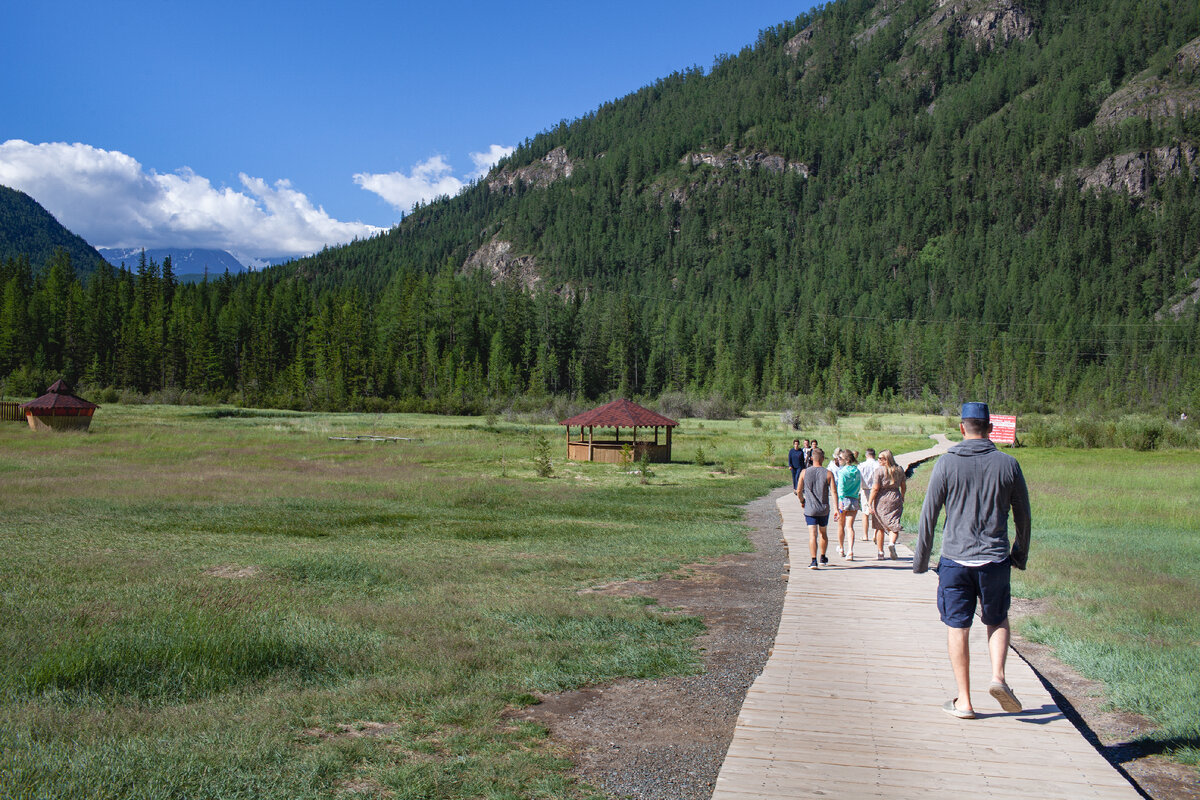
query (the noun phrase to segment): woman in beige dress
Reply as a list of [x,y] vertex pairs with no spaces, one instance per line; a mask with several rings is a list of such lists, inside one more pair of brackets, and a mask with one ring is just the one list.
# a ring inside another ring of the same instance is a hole
[[884,560],[884,536],[890,536],[888,552],[892,560],[896,559],[896,544],[902,528],[901,521],[906,490],[906,483],[904,470],[896,464],[892,451],[885,450],[879,454],[878,465],[872,478],[868,513],[877,529],[875,538],[878,550],[877,559]]

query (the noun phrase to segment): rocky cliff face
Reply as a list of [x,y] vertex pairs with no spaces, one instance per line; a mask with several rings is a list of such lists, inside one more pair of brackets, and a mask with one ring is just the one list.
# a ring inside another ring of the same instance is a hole
[[1132,79],[1103,101],[1095,120],[1098,126],[1112,126],[1132,117],[1141,117],[1149,119],[1169,119],[1179,114],[1195,113],[1200,110],[1200,84],[1197,80],[1200,75],[1200,36],[1179,49],[1166,73],[1160,74],[1148,69]]
[[520,255],[513,252],[513,243],[499,238],[497,234],[468,258],[463,264],[463,272],[485,270],[490,274],[492,286],[508,280],[514,280],[527,291],[534,291],[542,281],[535,258],[530,255]]
[[1194,181],[1200,171],[1200,148],[1193,144],[1185,142],[1178,145],[1164,146],[1148,151],[1127,153],[1108,157],[1093,168],[1077,170],[1076,176],[1081,191],[1106,189],[1125,193],[1138,198],[1144,197],[1156,180],[1164,176],[1178,176],[1189,170]]
[[806,178],[809,177],[809,168],[805,163],[789,161],[780,155],[746,150],[736,151],[729,147],[717,152],[703,151],[686,154],[680,161],[681,164],[693,166],[704,164],[720,169],[732,168],[745,170],[757,167],[778,174],[788,171],[792,171]]
[[1161,311],[1154,316],[1157,321],[1163,319],[1168,315],[1175,318],[1178,318],[1191,309],[1195,304],[1200,303],[1200,277],[1190,284],[1188,291],[1184,293],[1183,297],[1170,305],[1163,311]]
[[562,146],[551,151],[539,161],[517,169],[503,169],[493,178],[487,181],[489,188],[493,193],[512,189],[518,181],[540,188],[544,188],[557,180],[571,176],[575,165]]
[[977,50],[990,49],[1032,36],[1034,29],[1033,19],[1016,0],[937,0],[936,5],[928,20],[919,25],[914,33],[919,43],[929,48],[941,47],[947,32],[953,29],[960,36],[974,42]]
[[785,52],[790,56],[794,58],[806,47],[811,44],[814,37],[819,30],[819,22],[810,25],[802,30],[788,41],[785,45]]

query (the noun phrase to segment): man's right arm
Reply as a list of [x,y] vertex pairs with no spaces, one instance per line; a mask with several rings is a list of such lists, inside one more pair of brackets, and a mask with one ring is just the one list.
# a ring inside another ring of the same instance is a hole
[[936,524],[945,500],[946,487],[941,468],[940,460],[933,469],[921,511],[918,537],[914,547],[913,572],[920,574],[928,570]]
[[1024,570],[1027,564],[1031,533],[1031,511],[1027,487],[1021,468],[1017,465],[1010,505],[1015,529],[1015,536],[1010,556],[1012,564],[1019,569]]

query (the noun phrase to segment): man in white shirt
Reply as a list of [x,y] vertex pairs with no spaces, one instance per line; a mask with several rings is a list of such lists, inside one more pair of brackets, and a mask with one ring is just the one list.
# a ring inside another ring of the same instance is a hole
[[[860,497],[864,511],[870,507],[869,501],[873,475],[880,464],[876,459],[876,451],[869,447],[866,451],[866,458],[858,465],[861,478]],[[871,516],[869,512],[862,514],[864,528],[863,537],[864,541],[870,541]],[[883,555],[881,550],[877,556],[882,560]]]

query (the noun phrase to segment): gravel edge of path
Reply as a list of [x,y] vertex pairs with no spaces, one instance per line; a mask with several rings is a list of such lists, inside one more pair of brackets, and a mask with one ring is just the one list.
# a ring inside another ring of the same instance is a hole
[[653,680],[633,680],[540,698],[542,702],[512,715],[546,726],[555,740],[566,747],[575,762],[580,779],[614,797],[642,800],[708,800],[732,737],[745,694],[768,660],[778,628],[787,584],[788,556],[782,538],[777,498],[791,490],[785,486],[742,506],[752,552],[729,554],[710,564],[691,565],[686,579],[666,578],[652,582],[630,582],[600,589],[613,595],[654,597],[665,610],[702,617],[708,630],[697,640],[705,670],[700,674]]

